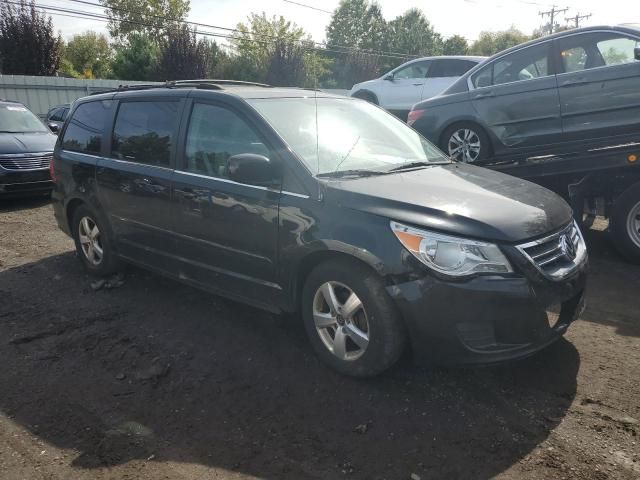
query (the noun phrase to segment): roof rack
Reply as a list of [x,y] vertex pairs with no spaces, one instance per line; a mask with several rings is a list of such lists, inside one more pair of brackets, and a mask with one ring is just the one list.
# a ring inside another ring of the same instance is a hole
[[94,92],[90,95],[95,95],[107,93],[144,90],[158,88],[193,88],[215,90],[222,90],[224,85],[233,86],[256,86],[269,88],[273,88],[271,85],[259,83],[233,80],[199,79],[187,80],[167,81],[163,83],[146,84],[120,85],[117,88]]
[[217,79],[194,79],[192,80],[177,80],[171,83],[178,85],[186,84],[191,85],[195,84],[202,85],[206,84],[217,85],[244,86],[256,86],[269,88],[273,88],[273,86],[268,84],[253,82],[235,80]]

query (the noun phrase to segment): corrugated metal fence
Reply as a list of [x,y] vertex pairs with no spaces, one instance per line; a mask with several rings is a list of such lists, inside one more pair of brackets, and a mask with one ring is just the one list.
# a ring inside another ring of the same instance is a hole
[[[143,82],[116,80],[91,80],[56,77],[8,75],[0,75],[0,99],[19,101],[43,119],[51,107],[73,102],[77,99],[93,93],[113,89],[123,84],[129,85],[155,82]],[[348,96],[348,90],[333,89],[324,91]]]
[[7,75],[0,75],[0,99],[12,100],[21,102],[43,119],[51,107],[72,102],[79,98],[93,93],[116,88],[122,84],[138,84],[151,82],[139,82],[115,80],[90,80],[56,77]]

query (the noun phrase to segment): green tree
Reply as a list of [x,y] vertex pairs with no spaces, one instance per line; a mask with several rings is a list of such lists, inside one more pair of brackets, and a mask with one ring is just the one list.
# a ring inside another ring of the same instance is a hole
[[408,56],[427,56],[438,55],[442,53],[442,41],[441,37],[434,29],[422,12],[418,8],[413,8],[389,22],[389,46],[391,51],[405,54]]
[[90,31],[73,36],[64,49],[63,54],[63,59],[69,62],[74,71],[79,73],[83,78],[109,78],[111,71],[111,65],[113,58],[112,49],[105,35]]
[[190,10],[190,0],[146,0],[142,1],[136,0],[100,0],[101,4],[105,6],[106,12],[109,18],[108,29],[111,36],[120,41],[125,39],[129,34],[134,32],[146,34],[158,42],[172,29],[176,28],[176,24],[186,18]]
[[112,71],[114,78],[122,80],[145,80],[149,81],[158,79],[158,65],[159,49],[156,43],[147,35],[140,33],[130,33],[125,41],[118,46],[112,65]]
[[160,51],[159,66],[158,71],[162,80],[192,79],[205,78],[210,70],[210,64],[211,60],[210,56],[211,48],[209,44],[206,40],[197,40],[195,31],[190,29],[185,23],[176,26],[168,32],[166,39],[161,44]]
[[34,2],[27,3],[25,0],[21,0],[19,6],[0,2],[0,73],[22,75],[54,75],[59,68],[62,43],[60,37],[54,35],[51,17],[37,11]]
[[450,37],[443,42],[442,50],[442,54],[447,55],[466,55],[469,49],[468,41],[463,37],[459,35],[455,35]]
[[388,42],[388,26],[383,16],[379,5],[375,2],[370,3],[366,0],[342,0],[333,13],[331,20],[326,30],[327,43],[329,48],[336,47],[352,47],[362,49],[377,50],[386,49]]
[[261,15],[253,14],[249,16],[246,24],[238,24],[230,43],[233,53],[226,72],[238,79],[264,82],[275,81],[280,85],[315,86],[318,78],[326,73],[326,60],[316,51],[311,37],[300,27],[282,17],[268,17],[263,12]]
[[479,37],[472,45],[470,49],[470,54],[478,55],[489,56],[511,47],[527,41],[532,38],[514,27],[511,27],[509,30],[493,32],[485,31],[480,33]]

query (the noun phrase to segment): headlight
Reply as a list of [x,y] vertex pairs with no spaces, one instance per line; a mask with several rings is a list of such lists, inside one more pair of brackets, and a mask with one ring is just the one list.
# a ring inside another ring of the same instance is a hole
[[498,247],[494,244],[450,236],[417,229],[392,221],[390,225],[394,233],[403,246],[425,265],[441,274],[458,277],[479,273],[508,273],[513,271],[509,262]]

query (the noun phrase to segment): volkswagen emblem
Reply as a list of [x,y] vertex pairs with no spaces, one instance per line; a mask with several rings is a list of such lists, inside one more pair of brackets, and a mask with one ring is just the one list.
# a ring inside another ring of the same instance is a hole
[[569,261],[573,261],[576,257],[576,248],[570,237],[568,233],[561,236],[560,241],[560,249],[565,258],[569,260]]

